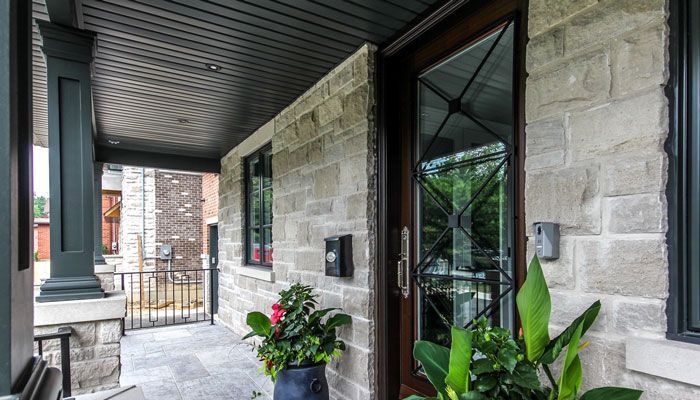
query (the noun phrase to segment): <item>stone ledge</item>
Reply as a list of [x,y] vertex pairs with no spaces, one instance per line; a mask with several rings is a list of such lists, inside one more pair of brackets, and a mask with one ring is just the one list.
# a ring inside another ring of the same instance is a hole
[[700,345],[679,342],[659,339],[645,339],[631,338],[626,342],[626,367],[631,370],[693,385],[700,386],[700,351]]
[[116,266],[113,264],[103,264],[99,265],[94,265],[95,273],[96,274],[114,273],[115,271]]
[[34,323],[35,327],[40,326],[66,324],[113,319],[120,319],[125,317],[126,313],[126,294],[122,291],[114,291],[105,293],[105,297],[100,299],[95,299],[51,302],[41,303],[35,302],[34,309]]
[[275,275],[273,269],[268,267],[246,266],[235,268],[235,272],[240,275],[250,277],[252,278],[269,282],[275,282]]

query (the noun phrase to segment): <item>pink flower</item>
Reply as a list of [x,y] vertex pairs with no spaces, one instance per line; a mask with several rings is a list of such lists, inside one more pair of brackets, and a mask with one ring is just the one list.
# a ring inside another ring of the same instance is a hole
[[272,305],[273,313],[271,316],[271,321],[272,325],[276,325],[283,317],[286,310],[282,308],[281,308],[280,304],[276,303]]

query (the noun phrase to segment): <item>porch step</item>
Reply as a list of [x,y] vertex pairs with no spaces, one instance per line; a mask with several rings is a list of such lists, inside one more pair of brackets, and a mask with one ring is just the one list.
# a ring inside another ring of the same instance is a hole
[[130,386],[122,387],[110,390],[76,396],[72,399],[79,400],[145,400],[144,394],[140,388],[131,384]]

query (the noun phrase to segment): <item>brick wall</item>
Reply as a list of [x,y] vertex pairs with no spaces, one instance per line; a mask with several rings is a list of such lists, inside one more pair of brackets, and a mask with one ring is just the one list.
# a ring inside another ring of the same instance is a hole
[[[371,399],[374,391],[374,297],[375,179],[374,119],[375,105],[373,72],[374,48],[365,45],[327,75],[275,118],[272,136],[273,162],[273,232],[274,258],[272,279],[257,279],[250,276],[251,267],[243,267],[243,158],[255,149],[243,143],[223,157],[220,179],[219,216],[220,300],[219,319],[239,334],[246,333],[245,316],[248,311],[259,310],[268,313],[278,291],[289,286],[291,282],[302,282],[316,287],[323,307],[340,307],[354,318],[351,326],[340,331],[340,337],[347,342],[348,347],[342,358],[331,365],[328,372],[332,399]],[[324,276],[324,237],[348,232],[353,235],[355,274],[350,278],[334,278]],[[255,140],[262,132],[255,132],[248,141]]]
[[665,235],[667,228],[666,188],[667,160],[663,145],[668,133],[668,105],[663,90],[668,76],[668,48],[667,3],[662,0],[575,1],[531,0],[529,14],[529,43],[527,49],[526,117],[527,123],[526,164],[526,212],[528,228],[534,220],[560,222],[562,231],[561,259],[542,264],[552,289],[553,313],[553,330],[560,330],[596,299],[601,299],[603,305],[599,319],[588,335],[591,345],[582,352],[585,386],[624,385],[642,388],[646,391],[644,399],[683,399],[700,398],[699,388],[629,370],[625,353],[632,338],[646,338],[663,344],[666,330],[665,302],[668,295],[668,267]]
[[[192,269],[201,267],[202,241],[202,178],[200,174],[179,173],[170,171],[156,170],[155,175],[155,204],[156,254],[157,255],[161,244],[171,244],[174,256],[170,266],[174,269]],[[157,269],[164,269],[168,266],[166,261],[156,260]]]
[[39,260],[50,260],[50,227],[49,223],[36,223],[34,229],[34,250],[38,252],[38,256]]
[[219,193],[219,175],[212,173],[206,173],[202,175],[202,197],[203,201],[202,206],[203,228],[202,235],[202,254],[209,254],[209,243],[208,220],[212,219],[217,220],[218,215]]

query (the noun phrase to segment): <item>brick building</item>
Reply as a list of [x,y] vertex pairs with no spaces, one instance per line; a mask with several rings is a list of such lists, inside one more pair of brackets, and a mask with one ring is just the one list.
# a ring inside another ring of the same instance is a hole
[[202,215],[203,219],[202,234],[202,254],[209,254],[209,227],[218,223],[218,202],[219,178],[218,174],[210,173],[206,173],[202,175]]

